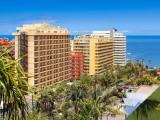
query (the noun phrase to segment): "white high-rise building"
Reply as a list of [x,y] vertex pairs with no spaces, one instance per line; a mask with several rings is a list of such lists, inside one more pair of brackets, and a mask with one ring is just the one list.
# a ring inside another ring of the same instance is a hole
[[115,29],[113,27],[113,29],[106,31],[93,31],[92,35],[94,36],[94,35],[98,36],[96,35],[104,37],[108,37],[112,38],[113,42],[114,52],[114,65],[118,65],[123,66],[126,64],[126,37],[125,33],[119,32]]

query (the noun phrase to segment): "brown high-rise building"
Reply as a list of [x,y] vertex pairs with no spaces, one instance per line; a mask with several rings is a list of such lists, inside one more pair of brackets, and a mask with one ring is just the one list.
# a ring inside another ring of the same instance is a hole
[[31,76],[28,80],[29,84],[32,86],[39,87],[43,87],[48,85],[52,85],[58,82],[64,81],[66,80],[70,80],[70,70],[71,66],[70,62],[70,34],[68,30],[63,28],[57,27],[47,24],[32,24],[28,25],[23,25],[22,27],[18,27],[16,32],[12,34],[15,35],[15,59],[22,58],[21,63],[25,71],[29,73]]

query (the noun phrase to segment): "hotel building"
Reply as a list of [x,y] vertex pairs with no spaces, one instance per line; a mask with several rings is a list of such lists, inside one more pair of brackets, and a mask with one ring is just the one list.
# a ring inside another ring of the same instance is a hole
[[72,64],[71,71],[71,80],[78,80],[83,73],[84,71],[84,67],[83,63],[84,65],[83,57],[83,53],[81,52],[75,51],[77,52],[73,51],[71,54],[71,59],[72,63],[70,64]]
[[26,72],[28,72],[31,77],[28,78],[28,81],[31,86],[39,87],[43,87],[48,85],[52,85],[58,82],[64,81],[66,80],[70,80],[70,70],[71,66],[70,62],[70,33],[67,29],[54,26],[47,24],[32,24],[28,25],[23,25],[22,27],[18,27],[16,32],[12,34],[15,36],[15,59],[22,58],[21,62],[22,66]]
[[120,32],[119,32],[115,29],[113,27],[113,29],[106,31],[93,31],[92,35],[108,37],[108,38],[112,38],[113,42],[114,52],[114,65],[118,65],[122,66],[126,65],[126,35],[124,33]]
[[89,35],[79,36],[74,39],[73,48],[74,51],[81,51],[83,53],[84,61],[84,72],[90,75],[99,74],[104,72],[106,68],[109,68],[113,66],[113,43],[111,38],[102,36],[92,35],[91,34]]

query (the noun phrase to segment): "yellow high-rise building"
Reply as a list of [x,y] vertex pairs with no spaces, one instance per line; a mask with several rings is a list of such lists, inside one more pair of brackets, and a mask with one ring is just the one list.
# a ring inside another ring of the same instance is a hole
[[67,29],[54,26],[47,24],[32,24],[28,25],[23,25],[22,27],[18,27],[16,32],[12,34],[15,36],[15,59],[22,58],[21,62],[22,66],[26,72],[28,72],[31,77],[28,78],[28,81],[31,86],[39,87],[43,87],[49,85],[55,84],[55,83],[67,80],[70,80],[70,66],[71,68],[70,61],[70,34],[68,30]]
[[112,67],[113,65],[113,42],[111,38],[100,36],[85,35],[83,36],[79,36],[74,39],[73,48],[74,51],[81,51],[83,53],[84,59],[84,72],[90,75],[100,74],[104,72],[107,69]]

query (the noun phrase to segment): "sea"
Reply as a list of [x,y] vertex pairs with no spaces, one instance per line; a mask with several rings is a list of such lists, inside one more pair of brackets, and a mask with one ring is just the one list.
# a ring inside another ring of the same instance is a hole
[[[127,37],[127,60],[137,61],[138,60],[143,60],[145,64],[146,65],[150,67],[151,67],[155,68],[160,67],[160,35],[154,36],[138,35],[130,35],[128,36]],[[11,35],[0,35],[0,38],[4,38],[5,37],[10,39],[11,41],[14,37]],[[72,35],[71,38],[71,40],[73,40],[75,36],[76,35]]]
[[142,35],[140,36],[127,36],[127,59],[130,60],[135,61],[140,60],[144,60],[145,65],[149,65],[147,66],[155,68],[160,67],[160,36],[146,36]]

